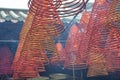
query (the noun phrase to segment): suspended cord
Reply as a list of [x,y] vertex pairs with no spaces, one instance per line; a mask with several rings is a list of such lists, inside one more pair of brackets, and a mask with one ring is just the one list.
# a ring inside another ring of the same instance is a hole
[[73,62],[72,66],[73,68],[73,80],[75,80],[75,65],[74,67],[75,57],[73,53],[72,52]]

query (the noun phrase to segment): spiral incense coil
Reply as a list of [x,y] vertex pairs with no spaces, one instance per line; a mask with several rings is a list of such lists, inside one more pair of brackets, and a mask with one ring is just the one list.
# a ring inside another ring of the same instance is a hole
[[79,52],[81,56],[81,61],[82,59],[84,63],[85,62],[87,61],[87,53],[88,41],[87,34],[86,36],[88,21],[89,23],[90,12],[86,11],[82,14],[82,16],[78,25],[79,31],[80,37],[79,35],[80,41],[79,39],[80,43],[79,48]]
[[78,51],[79,45],[79,30],[77,26],[75,25],[73,25],[70,30],[66,41],[65,49],[67,53],[74,51]]
[[105,47],[106,46],[105,50],[106,48],[107,62],[107,67],[109,72],[113,72],[118,71],[120,70],[120,62],[119,64],[120,60],[119,54],[120,52],[120,27],[119,29],[120,16],[119,11],[120,13],[120,0],[113,0],[111,3],[110,8],[108,12],[107,21],[106,20],[105,30],[108,30],[108,34],[109,32],[107,40]]
[[81,58],[81,54],[79,53],[80,39],[80,35],[79,30],[77,26],[73,25],[71,28],[69,33],[68,36],[65,47],[66,55],[64,66],[65,68],[69,69],[73,69],[73,68],[77,70],[85,68],[87,68],[87,65],[83,62]]
[[7,46],[2,46],[4,47],[0,47],[0,75],[5,75],[12,74],[12,72],[11,68],[13,56],[10,50]]
[[20,53],[23,47],[24,42],[27,34],[31,26],[34,15],[33,15],[29,13],[26,19],[20,34],[20,41],[16,52],[17,56],[16,54],[14,58],[13,65],[11,66],[15,66],[14,65],[18,60],[20,56]]
[[65,50],[62,45],[62,43],[58,42],[57,44],[56,42],[56,47],[60,58],[61,59],[59,60],[64,62],[66,57],[65,58],[66,55]]
[[106,61],[104,47],[105,49],[106,39],[108,35],[108,33],[105,29],[104,31],[106,22],[106,16],[108,13],[110,3],[108,3],[104,0],[96,0],[94,4],[93,9],[90,16],[90,20],[87,27],[87,34],[88,40],[87,55],[88,53],[87,58],[87,60],[88,66],[89,64],[87,76],[91,77],[90,76],[106,75],[108,74],[107,71],[106,64],[105,66],[106,62],[105,64]]
[[[26,19],[21,32],[20,35],[20,41],[17,49],[16,54],[13,61],[12,67],[13,73],[13,77],[15,78],[19,78],[18,74],[20,73],[18,72],[22,72],[21,68],[22,66],[22,62],[23,62],[25,61],[21,61],[20,58],[22,59],[21,56],[21,51],[22,51],[25,40],[27,34],[31,26],[34,16],[34,15],[29,13]],[[22,55],[23,55],[23,54],[22,53]],[[25,55],[26,55],[26,54],[25,53]]]
[[87,33],[86,34],[88,42],[87,44],[88,44],[88,50],[87,48],[88,52],[87,50],[88,53],[90,49],[89,48],[90,47],[95,45],[99,45],[99,47],[103,46],[103,44],[101,46],[101,42],[102,43],[105,43],[106,39],[103,37],[107,36],[108,33],[105,31],[103,31],[104,27],[105,24],[104,24],[106,20],[106,15],[109,8],[109,3],[108,3],[104,0],[96,0],[93,7],[90,17],[90,20],[87,26]]
[[[76,25],[73,25],[70,30],[69,34],[68,34],[68,37],[66,41],[65,50],[66,51],[66,60],[65,60],[65,63],[68,63],[68,62],[66,62],[67,61],[67,59],[70,60],[71,63],[71,60],[72,60],[72,56],[71,56],[72,54],[75,56],[76,56],[76,59],[75,60],[76,63],[78,62],[81,61],[81,58],[80,58],[81,55],[78,53],[78,49],[79,49],[79,30],[78,30],[78,27]],[[78,61],[76,62],[76,61]],[[73,54],[74,53],[74,54]],[[65,65],[66,65],[66,64]]]
[[26,35],[31,27],[31,26],[34,16],[33,14],[29,13],[27,16],[27,17],[22,28],[20,35],[20,41],[24,40],[26,36]]

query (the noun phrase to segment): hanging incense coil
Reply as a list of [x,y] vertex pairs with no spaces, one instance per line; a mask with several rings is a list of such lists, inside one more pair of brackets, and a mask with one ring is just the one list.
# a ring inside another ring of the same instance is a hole
[[7,46],[2,46],[4,47],[0,47],[0,75],[5,75],[12,74],[11,65],[12,65],[13,55],[10,50]]
[[[90,13],[91,12],[85,11],[82,15],[82,16],[78,25],[80,37],[79,35],[80,40],[79,51],[79,52],[81,56],[81,60],[83,60],[83,63],[86,63],[87,60],[87,51],[88,43],[88,39],[86,33],[87,35],[87,26],[89,21]],[[86,65],[87,65],[88,64],[86,64]]]
[[79,35],[80,37],[78,27],[74,25],[73,25],[70,30],[66,43],[65,47],[66,53],[66,57],[64,65],[65,68],[69,69],[73,69],[73,68],[77,70],[82,69],[87,67],[85,63],[83,63],[81,59],[81,55],[78,50],[79,50],[80,40]]
[[[52,51],[56,52],[53,50],[54,48],[52,48],[53,46],[54,47],[53,42],[53,37],[52,36],[49,40],[48,37],[51,36],[49,32],[51,32],[51,29],[50,31],[48,26],[49,26],[48,22],[49,23],[53,24],[54,23],[54,19],[49,16],[50,15],[46,16],[42,16],[40,15],[44,13],[39,13],[39,9],[38,7],[40,6],[35,6],[35,13],[33,12],[28,13],[31,14],[33,16],[34,16],[32,23],[30,24],[25,25],[25,27],[30,25],[31,25],[28,29],[27,27],[28,32],[20,36],[24,38],[24,39],[21,44],[20,47],[23,47],[19,49],[22,49],[17,51],[20,51],[20,54],[18,54],[19,58],[18,59],[14,65],[14,70],[15,74],[14,77],[23,77],[27,76],[32,75],[31,77],[33,77],[32,72],[36,72],[36,73],[37,74],[37,72],[39,72],[45,71],[44,67],[43,62],[40,58],[42,57],[37,55],[42,55],[40,51],[47,50],[48,50],[52,52]],[[24,72],[27,73],[24,71],[22,70],[26,69],[28,71],[29,75],[25,74],[24,73]],[[46,46],[45,41],[49,41],[49,45],[48,43]],[[26,67],[30,67],[28,66],[32,66],[30,70]],[[23,34],[25,29],[25,28],[22,31]],[[37,77],[37,75],[35,75],[33,76],[35,77]],[[45,8],[48,9],[47,5]],[[17,74],[21,74],[21,76],[19,75]],[[53,36],[55,34],[51,35]],[[29,16],[28,19],[29,21]],[[51,49],[51,48],[53,49],[52,50]],[[24,75],[22,75],[23,73]]]
[[60,61],[64,62],[66,57],[65,58],[66,55],[65,51],[62,45],[63,44],[59,42],[57,43],[56,44],[57,49],[60,59]]
[[93,76],[105,75],[109,74],[107,72],[106,63],[105,52],[104,50],[106,41],[106,37],[108,34],[109,33],[104,30],[105,26],[104,28],[105,25],[107,12],[109,9],[109,7],[110,3],[108,3],[104,0],[96,0],[94,4],[93,9],[91,13],[90,19],[87,29],[87,36],[89,41],[88,42],[87,55],[88,53],[87,59],[88,57],[87,62],[89,66],[88,71],[87,77],[88,75],[88,77]]
[[[77,26],[75,25],[73,25],[70,30],[68,36],[67,40],[66,41],[66,45],[65,46],[66,52],[78,51],[79,44],[78,46],[79,40],[79,31]],[[77,39],[76,40],[76,38],[77,38]]]
[[17,60],[18,62],[21,52],[21,51],[23,47],[26,36],[31,26],[34,16],[34,15],[29,13],[26,19],[20,34],[20,41],[17,49],[16,54],[13,61],[12,68],[14,71],[16,64],[17,66]]
[[29,13],[26,19],[20,34],[20,41],[17,49],[16,54],[14,58],[14,60],[12,66],[12,70],[14,71],[16,69],[17,63],[19,59],[21,52],[21,51],[23,47],[26,36],[31,26],[34,16],[34,15]]

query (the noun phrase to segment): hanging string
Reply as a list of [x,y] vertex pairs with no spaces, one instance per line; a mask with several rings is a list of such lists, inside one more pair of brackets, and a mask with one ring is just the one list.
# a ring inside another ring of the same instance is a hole
[[75,56],[72,51],[72,55],[70,56],[72,56],[73,64],[72,63],[73,70],[72,68],[73,74],[73,80],[75,80],[75,64],[74,66],[75,60]]

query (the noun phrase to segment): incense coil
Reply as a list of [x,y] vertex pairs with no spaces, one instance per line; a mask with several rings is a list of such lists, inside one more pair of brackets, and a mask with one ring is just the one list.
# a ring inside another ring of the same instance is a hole
[[73,25],[70,30],[66,41],[65,49],[67,53],[72,53],[70,52],[78,51],[79,47],[79,39],[80,41],[79,36],[79,31],[77,26],[75,25]]
[[73,67],[77,70],[80,69],[87,68],[87,64],[84,63],[81,57],[81,54],[79,52],[80,40],[81,40],[80,36],[79,29],[77,26],[73,25],[71,28],[69,33],[68,36],[65,47],[66,52],[66,56],[65,60],[64,67],[68,69],[72,69]]
[[0,47],[0,75],[5,75],[12,74],[13,73],[11,68],[13,56],[10,50],[7,46],[2,46],[4,47]]
[[[22,71],[21,68],[22,65],[20,64],[22,64],[20,60],[19,62],[21,56],[21,52],[25,41],[26,36],[31,26],[34,16],[34,15],[29,13],[26,19],[20,34],[20,41],[17,49],[16,54],[13,61],[12,68],[13,72],[13,76],[14,78],[18,78],[18,73]],[[26,55],[26,54],[25,53],[25,55]]]
[[26,36],[31,26],[33,19],[34,15],[33,15],[29,13],[26,19],[20,34],[20,41],[16,52],[17,56],[16,54],[14,58],[13,65],[11,66],[15,66],[14,65],[18,60],[20,56],[20,53],[22,49]]
[[104,1],[106,0],[99,0],[101,1],[97,0],[96,0],[94,4],[93,9],[91,14],[89,23],[87,27],[87,36],[89,41],[88,42],[88,46],[87,50],[89,53],[89,55],[97,54],[100,55],[102,54],[102,51],[104,47],[103,44],[100,43],[103,43],[105,41],[107,40],[103,37],[108,35],[105,34],[107,34],[105,30],[105,32],[103,35],[102,31],[104,30],[104,24],[106,20],[106,15],[109,8],[109,4]]
[[63,49],[62,43],[58,42],[59,43],[56,43],[57,52],[58,52],[60,59],[60,61],[64,62],[66,57],[66,53],[64,47]]
[[87,76],[90,76],[88,77],[93,76],[102,75],[106,75],[108,74],[106,66],[106,61],[105,52],[104,50],[107,38],[107,37],[109,33],[107,30],[103,30],[105,29],[106,19],[107,21],[106,17],[108,16],[106,16],[108,13],[110,3],[108,3],[104,0],[96,0],[94,4],[93,9],[90,16],[90,20],[87,27],[87,31],[88,43],[87,51],[88,57],[87,55],[87,60],[88,66],[89,64]]
[[111,3],[110,8],[108,12],[107,20],[106,22],[105,29],[108,30],[109,33],[108,36],[105,49],[107,54],[106,53],[107,57],[107,67],[109,72],[113,72],[118,71],[120,70],[120,62],[119,64],[120,60],[119,54],[120,52],[120,30],[119,26],[120,16],[119,12],[120,14],[120,0],[113,0]]
[[79,35],[80,40],[79,51],[79,52],[81,56],[81,61],[82,59],[85,64],[87,60],[87,51],[88,43],[88,39],[86,33],[87,35],[87,26],[89,22],[90,12],[86,11],[82,14],[82,16],[78,25],[80,37]]
[[20,35],[20,39],[21,41],[25,39],[26,35],[30,28],[34,17],[34,15],[30,13],[27,15],[27,17],[22,28]]

